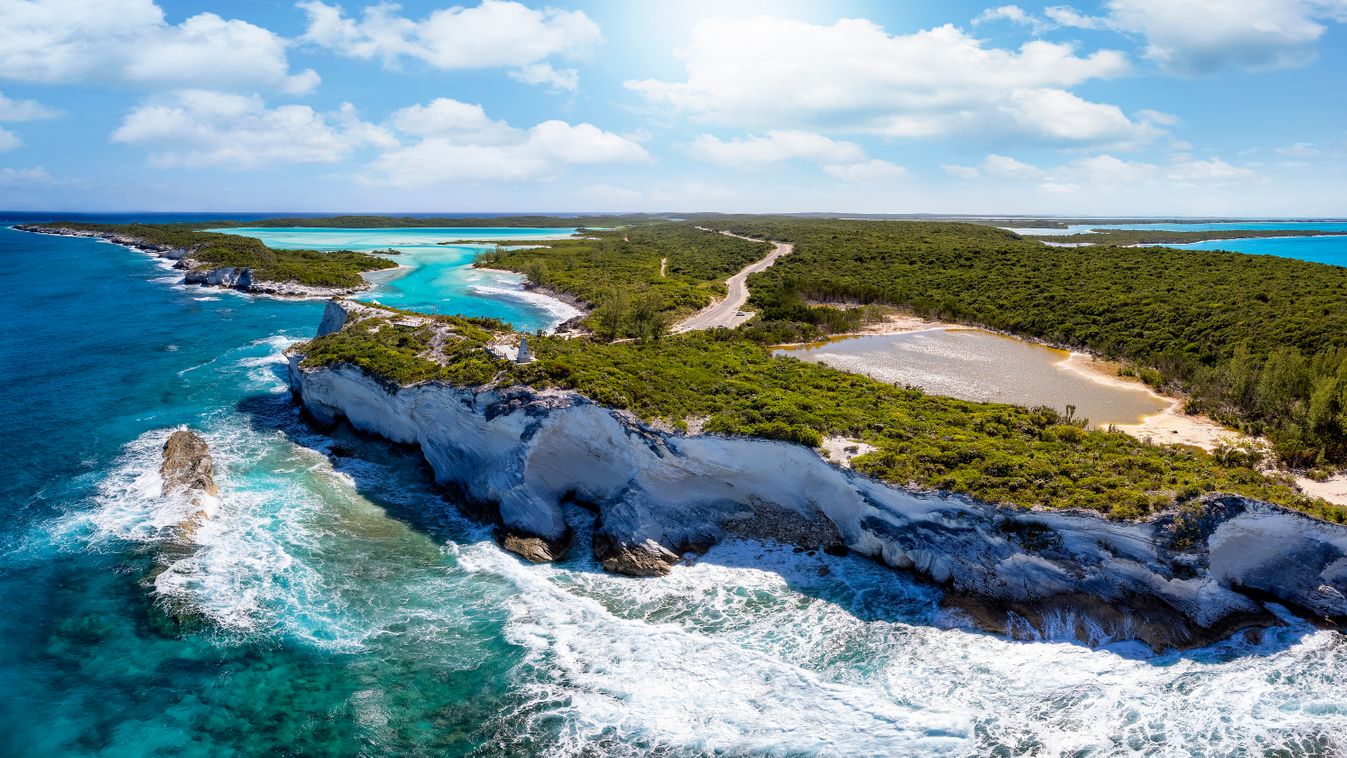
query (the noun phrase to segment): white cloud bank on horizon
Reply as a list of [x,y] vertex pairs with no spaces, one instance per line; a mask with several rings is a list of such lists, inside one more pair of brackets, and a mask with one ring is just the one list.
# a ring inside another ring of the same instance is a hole
[[312,69],[292,74],[286,55],[287,41],[267,29],[239,20],[227,20],[213,13],[200,13],[175,26],[167,23],[162,9],[150,0],[0,0],[0,78],[26,82],[55,83],[112,80],[147,86],[207,88],[261,87],[294,94],[309,92],[319,84],[319,77]]
[[946,174],[962,179],[1042,180],[1038,187],[1044,191],[1066,193],[1080,191],[1084,188],[1115,187],[1141,185],[1153,187],[1161,185],[1180,186],[1221,186],[1257,178],[1251,169],[1232,165],[1217,157],[1199,159],[1185,153],[1178,153],[1166,165],[1122,159],[1109,154],[1081,157],[1050,169],[1044,169],[1008,156],[989,154],[979,166],[943,165]]
[[441,97],[425,105],[418,104],[394,112],[392,122],[399,131],[417,140],[387,151],[368,165],[362,177],[373,184],[407,188],[425,187],[452,181],[515,181],[550,178],[570,166],[589,164],[644,163],[652,156],[637,142],[587,123],[572,124],[559,120],[546,120],[524,131],[488,117],[481,106]]
[[110,137],[113,142],[151,147],[151,164],[161,167],[187,166],[191,167],[214,166],[241,169],[261,168],[290,163],[334,163],[345,159],[357,148],[365,146],[392,148],[398,143],[386,129],[360,120],[353,105],[345,102],[335,114],[321,114],[306,105],[284,105],[269,109],[260,97],[201,90],[185,90],[132,110]]
[[711,123],[745,129],[810,129],[904,138],[951,136],[1000,138],[1065,146],[1144,145],[1162,132],[1149,120],[1131,118],[1115,105],[1087,101],[1068,89],[1094,79],[1117,77],[1131,70],[1126,55],[1109,49],[1078,56],[1073,45],[1031,40],[1016,51],[988,47],[951,24],[906,35],[891,35],[872,21],[846,18],[826,27],[784,18],[760,17],[751,19],[711,19],[696,24],[690,43],[676,52],[686,69],[686,81],[630,80],[625,85],[653,103],[665,105]]
[[687,147],[687,152],[694,158],[719,165],[740,168],[755,168],[792,161],[814,162],[828,175],[847,183],[868,183],[904,175],[905,169],[885,160],[868,158],[863,148],[854,142],[836,140],[815,132],[800,130],[771,130],[762,135],[752,135],[742,138],[725,140],[711,134],[700,134]]
[[361,120],[354,106],[346,102],[334,113],[320,113],[306,105],[267,106],[262,97],[203,90],[185,90],[155,98],[129,112],[110,138],[113,142],[150,148],[150,164],[159,167],[221,167],[235,169],[264,169],[286,164],[329,164],[348,160],[360,149],[376,149],[382,152],[359,170],[356,177],[370,184],[401,188],[418,188],[454,181],[514,181],[551,178],[572,165],[647,162],[652,158],[639,143],[587,123],[573,124],[553,118],[523,130],[489,117],[481,106],[444,98],[399,109],[383,125]]
[[603,43],[602,30],[582,11],[567,11],[551,8],[536,10],[509,0],[485,0],[476,7],[454,7],[434,11],[418,22],[399,15],[397,5],[382,3],[364,7],[358,20],[346,16],[342,7],[315,0],[305,0],[297,4],[308,16],[308,26],[301,40],[351,58],[381,60],[385,68],[395,68],[408,58],[440,70],[510,68],[512,77],[525,83],[546,85],[555,90],[574,91],[578,86],[578,73],[572,68],[557,68],[547,61],[554,57],[572,61],[589,55]]

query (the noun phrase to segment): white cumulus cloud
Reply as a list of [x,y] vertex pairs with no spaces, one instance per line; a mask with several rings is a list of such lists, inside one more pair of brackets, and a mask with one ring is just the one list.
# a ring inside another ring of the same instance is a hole
[[979,166],[967,166],[948,164],[941,165],[946,174],[965,179],[975,179],[985,175],[990,177],[1020,179],[1039,178],[1045,176],[1045,172],[1033,165],[1011,157],[997,154],[988,154]]
[[1052,25],[1032,15],[1019,6],[1015,5],[1004,5],[999,7],[987,8],[971,21],[975,26],[997,22],[1007,22],[1028,27],[1032,32],[1039,33],[1045,31]]
[[336,113],[322,114],[305,105],[284,105],[269,109],[260,97],[199,90],[175,92],[170,98],[137,107],[129,113],[111,137],[114,142],[151,147],[153,164],[161,166],[220,166],[232,168],[261,168],[284,163],[334,163],[345,159],[361,146],[390,147],[397,144],[388,130],[360,120],[353,106],[345,103]]
[[891,162],[880,159],[869,159],[850,163],[835,163],[823,165],[822,169],[825,173],[843,182],[851,184],[868,184],[896,178],[906,174],[905,168]]
[[398,131],[417,139],[388,150],[368,165],[363,175],[371,183],[401,187],[422,187],[454,181],[516,181],[552,177],[571,165],[648,162],[650,155],[639,143],[588,123],[572,124],[559,120],[548,120],[525,130],[489,118],[480,106],[442,98],[427,104],[407,107],[394,114],[393,122]]
[[686,112],[702,120],[748,130],[793,129],[840,131],[898,137],[986,134],[1073,144],[1103,144],[1144,140],[1156,131],[1150,124],[1133,121],[1114,106],[1088,102],[1068,90],[1087,81],[1126,74],[1130,67],[1124,54],[1106,50],[1080,55],[1072,45],[1033,40],[1014,50],[991,47],[951,25],[904,35],[891,35],[868,19],[843,19],[827,26],[789,19],[761,17],[749,19],[709,19],[696,25],[690,42],[676,53],[687,71],[683,81],[633,80],[625,84],[651,102]]
[[815,132],[803,130],[771,130],[764,134],[726,140],[710,134],[699,135],[687,147],[688,153],[698,159],[724,166],[755,168],[792,161],[803,161],[817,164],[824,173],[848,184],[867,184],[897,177],[906,173],[903,167],[885,160],[868,158],[863,148],[852,142],[833,139]]
[[1062,26],[1110,30],[1142,36],[1146,42],[1144,55],[1165,70],[1182,74],[1203,74],[1229,67],[1255,71],[1301,66],[1316,57],[1318,42],[1326,31],[1323,21],[1347,21],[1347,5],[1339,0],[1106,0],[1102,16],[1091,16],[1064,5],[1047,9],[1048,18]]
[[3,152],[15,149],[22,145],[22,141],[19,136],[12,132],[0,127],[0,152]]
[[985,171],[991,175],[1013,178],[1036,178],[1045,175],[1042,170],[1032,165],[1008,156],[992,154],[985,158],[983,166]]
[[1168,178],[1176,182],[1205,184],[1216,183],[1227,183],[1251,178],[1256,175],[1252,170],[1232,165],[1216,157],[1208,159],[1195,159],[1188,156],[1180,156],[1167,170]]
[[396,67],[408,59],[442,70],[509,67],[515,79],[556,89],[574,90],[579,82],[575,69],[556,69],[547,61],[552,58],[574,60],[589,56],[604,40],[600,28],[582,11],[570,11],[553,8],[534,9],[510,0],[486,0],[474,7],[458,6],[435,11],[419,21],[399,15],[399,7],[385,2],[364,7],[358,18],[348,17],[342,7],[315,0],[306,0],[297,4],[308,16],[308,26],[301,40],[349,57],[381,60],[386,67]]
[[0,0],[0,78],[22,81],[52,83],[116,80],[151,86],[192,87],[263,87],[294,93],[312,91],[320,77],[311,70],[292,73],[286,55],[286,40],[268,30],[241,20],[227,20],[214,13],[200,13],[175,26],[166,22],[163,11],[151,0]]
[[699,159],[720,164],[740,167],[759,166],[793,160],[804,160],[825,163],[852,163],[865,159],[864,151],[856,143],[835,140],[818,133],[800,130],[772,130],[763,135],[727,140],[708,134],[698,135],[689,146],[689,153]]
[[18,100],[10,98],[0,92],[0,122],[12,122],[27,121],[50,118],[60,115],[58,111],[48,108],[33,100]]

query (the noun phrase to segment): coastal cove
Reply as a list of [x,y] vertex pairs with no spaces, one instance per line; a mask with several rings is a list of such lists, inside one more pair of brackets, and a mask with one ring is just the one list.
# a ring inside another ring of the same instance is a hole
[[[613,576],[586,550],[574,550],[558,563],[531,565],[499,549],[490,528],[458,515],[463,502],[436,489],[420,455],[340,428],[322,435],[301,420],[289,395],[285,348],[313,336],[325,306],[182,285],[148,256],[93,241],[0,232],[9,261],[41,256],[50,266],[7,266],[4,282],[39,305],[7,316],[22,328],[6,335],[6,359],[22,367],[4,420],[26,444],[9,463],[19,517],[5,524],[18,548],[5,553],[0,598],[21,611],[2,621],[5,702],[16,704],[0,746],[119,752],[192,741],[205,751],[402,752],[465,754],[489,746],[562,755],[735,752],[975,755],[1043,743],[1081,750],[1140,749],[1159,740],[1197,752],[1228,753],[1252,744],[1295,750],[1333,743],[1344,725],[1333,705],[1347,661],[1343,638],[1288,614],[1265,630],[1186,652],[1155,653],[1136,643],[1075,644],[1075,622],[1023,633],[1033,644],[979,632],[942,605],[943,592],[930,583],[854,555],[809,554],[756,538],[730,538],[657,580]],[[201,551],[155,588],[201,609],[201,626],[165,632],[136,568],[179,506],[159,499],[159,449],[172,427],[199,428],[215,457],[221,517],[200,532]],[[463,279],[455,295],[460,313],[488,315],[502,304]],[[578,546],[605,528],[582,507],[560,511]],[[463,256],[448,251],[441,276],[471,277]],[[512,324],[527,332],[556,318],[538,310]],[[1285,683],[1253,699],[1239,694],[1271,676]],[[760,443],[815,457],[808,448]]]
[[819,362],[848,371],[862,373],[887,382],[918,387],[927,392],[980,402],[999,402],[1030,407],[1047,406],[1064,413],[1070,405],[1076,415],[1098,427],[1137,423],[1171,405],[1138,382],[1132,385],[1103,382],[1068,364],[1071,352],[1023,341],[1014,337],[971,328],[932,326],[898,333],[833,338],[827,341],[780,348],[774,354]]

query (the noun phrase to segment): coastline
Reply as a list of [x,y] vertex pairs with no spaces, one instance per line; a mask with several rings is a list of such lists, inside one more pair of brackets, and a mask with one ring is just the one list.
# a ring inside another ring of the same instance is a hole
[[171,263],[171,269],[183,272],[182,284],[234,291],[259,296],[287,300],[326,300],[334,297],[347,296],[370,289],[373,285],[361,274],[363,285],[355,287],[323,287],[268,280],[253,280],[248,267],[219,267],[211,269],[197,268],[188,250],[153,244],[139,238],[105,232],[58,230],[38,224],[16,224],[8,227],[17,231],[48,236],[84,238],[115,245]]
[[[560,319],[548,329],[548,333],[569,334],[579,332],[578,323],[590,315],[593,309],[592,305],[573,295],[555,290],[530,281],[520,272],[470,264],[471,268],[488,273],[501,274],[520,278],[523,289],[517,292],[535,295],[539,299],[553,300],[554,307],[543,306],[546,310],[557,315]],[[574,328],[562,329],[572,323]],[[528,300],[533,298],[516,298]]]
[[1251,439],[1236,430],[1227,428],[1206,416],[1189,414],[1184,411],[1185,398],[1158,392],[1138,380],[1119,376],[1097,363],[1110,363],[1084,352],[1072,351],[1057,365],[1093,381],[1116,388],[1144,392],[1168,404],[1163,410],[1146,416],[1133,424],[1113,424],[1114,428],[1139,439],[1149,439],[1157,443],[1186,445],[1212,452],[1221,444]]
[[[321,428],[346,421],[363,433],[419,447],[437,482],[468,494],[477,515],[496,525],[500,545],[536,562],[556,560],[583,544],[608,573],[660,577],[727,537],[772,538],[805,552],[856,553],[892,568],[915,572],[947,589],[941,605],[968,613],[970,626],[1017,639],[1040,639],[1065,610],[1074,615],[1062,635],[1090,645],[1136,639],[1156,649],[1191,649],[1280,619],[1259,605],[1265,595],[1324,619],[1341,619],[1341,596],[1320,591],[1337,553],[1319,547],[1347,542],[1343,527],[1243,496],[1208,494],[1201,505],[1212,517],[1189,526],[1176,511],[1159,512],[1144,520],[1111,520],[1098,513],[1070,509],[1026,509],[876,479],[848,467],[850,455],[865,453],[864,443],[837,437],[825,440],[826,457],[806,446],[762,438],[667,432],[588,399],[577,391],[431,382],[390,387],[384,379],[348,364],[306,365],[303,346],[288,353],[291,385],[296,398]],[[578,540],[564,508],[579,491],[599,514],[592,540]],[[1286,555],[1307,555],[1311,565],[1290,567]],[[1270,550],[1249,551],[1249,536]],[[324,314],[324,324],[347,320]],[[1020,620],[1033,631],[1017,632]]]
[[[1215,242],[1236,242],[1256,240],[1317,239],[1347,236],[1347,232],[1326,232],[1315,234],[1260,235],[1241,237],[1215,237],[1203,239],[1193,239],[1180,242],[1139,242],[1120,245],[1120,247],[1129,248],[1167,247],[1177,249],[1195,249],[1186,246]],[[1039,236],[1029,235],[1022,238],[1035,241],[1047,246],[1061,248],[1074,248],[1108,246],[1107,242],[1094,242],[1081,240],[1065,242],[1056,241],[1050,236]],[[1227,252],[1234,252],[1242,254],[1251,254],[1232,250]],[[1090,234],[1088,232],[1076,234]]]

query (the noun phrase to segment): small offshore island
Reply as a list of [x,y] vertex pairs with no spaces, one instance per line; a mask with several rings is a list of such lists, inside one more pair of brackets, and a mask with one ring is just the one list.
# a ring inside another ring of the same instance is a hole
[[[329,303],[316,339],[290,348],[291,386],[310,417],[419,447],[441,484],[459,494],[474,516],[497,524],[500,545],[534,561],[553,560],[576,548],[562,508],[578,504],[599,514],[591,548],[606,570],[654,576],[729,536],[776,540],[810,550],[854,551],[936,583],[973,625],[1011,636],[1036,637],[1049,625],[1090,644],[1137,638],[1158,649],[1193,647],[1280,619],[1270,600],[1329,627],[1347,624],[1347,508],[1298,492],[1286,468],[1333,472],[1343,463],[1347,351],[1330,340],[1347,334],[1347,270],[1285,259],[1132,246],[1050,247],[990,225],[706,215],[676,220],[648,217],[452,219],[454,226],[513,224],[583,228],[582,237],[509,243],[480,255],[477,266],[521,272],[536,290],[561,295],[585,310],[558,335],[527,335],[531,361],[513,360],[522,337],[499,321],[413,312],[340,299]],[[1206,413],[1267,444],[1231,444],[1211,452],[1140,439],[1055,410],[952,399],[773,354],[772,346],[861,331],[896,310],[945,322],[976,325],[1118,360],[1151,385],[1186,397],[1187,411]],[[379,254],[275,250],[258,241],[191,226],[45,224],[20,227],[39,233],[94,236],[177,261],[188,282],[284,297],[323,297],[361,290],[361,273],[397,265]],[[744,304],[712,318],[729,278],[750,267]],[[361,227],[375,222],[354,218],[248,221],[249,226]],[[377,219],[380,226],[437,226],[437,219]],[[723,316],[743,326],[707,329]]]

